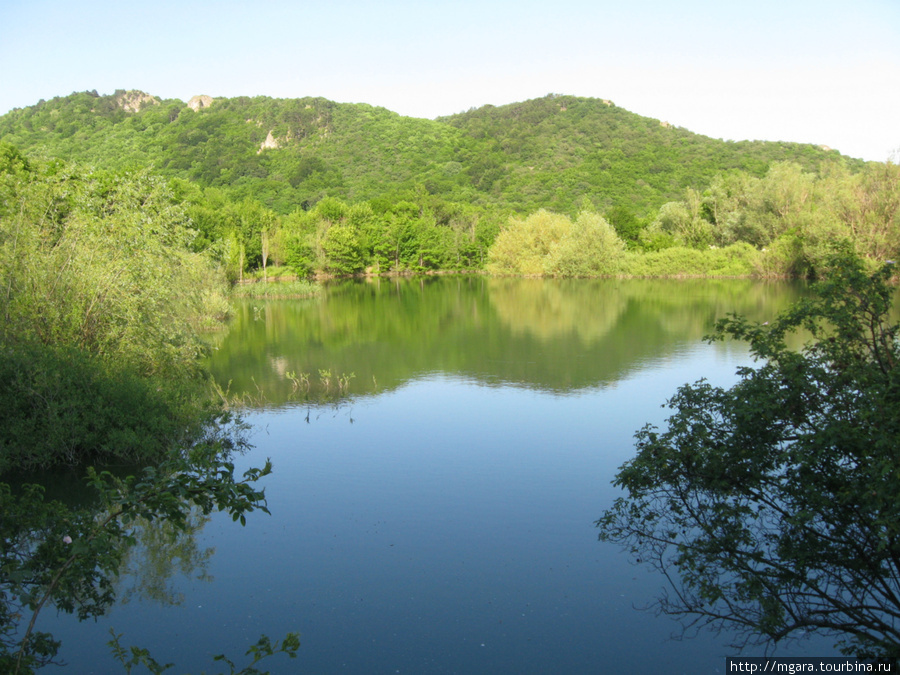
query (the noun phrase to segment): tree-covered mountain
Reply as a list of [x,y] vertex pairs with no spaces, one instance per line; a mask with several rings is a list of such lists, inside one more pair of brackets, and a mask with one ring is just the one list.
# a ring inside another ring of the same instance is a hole
[[835,161],[854,172],[865,164],[814,145],[762,142],[724,142],[626,111],[606,100],[554,95],[506,106],[487,106],[436,120],[410,118],[366,104],[340,104],[320,98],[276,99],[264,97],[161,99],[141,92],[121,90],[103,97],[95,92],[75,93],[12,111],[0,118],[0,138],[31,155],[55,156],[110,169],[150,166],[165,176],[183,178],[205,187],[220,187],[233,201],[249,197],[282,214],[309,207],[328,195],[354,203],[416,190],[452,201],[524,212],[545,208],[570,213],[587,203],[604,213],[622,207],[639,216],[648,215],[667,202],[681,198],[688,187],[706,186],[715,175],[736,168],[761,178],[774,162],[791,161],[811,172]]
[[540,207],[571,213],[573,200],[587,195],[602,212],[613,206],[623,206],[644,213],[680,196],[687,187],[706,185],[715,174],[731,169],[740,169],[761,177],[774,162],[794,161],[808,170],[815,170],[826,160],[837,160],[858,166],[862,164],[820,147],[793,143],[749,142],[726,142],[705,137],[661,121],[636,115],[605,100],[551,95],[540,99],[499,107],[487,106],[440,120],[462,131],[473,145],[475,159],[469,171],[474,183],[496,195],[520,195],[520,203],[530,211]]

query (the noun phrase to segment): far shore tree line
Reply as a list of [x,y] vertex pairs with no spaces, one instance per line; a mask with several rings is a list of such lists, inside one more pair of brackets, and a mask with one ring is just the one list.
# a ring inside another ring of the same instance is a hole
[[[148,169],[106,172],[59,160],[33,160],[10,144],[0,142],[0,304],[7,347],[8,382],[19,382],[23,391],[60,390],[59,377],[31,381],[32,346],[76,351],[117,372],[102,381],[149,382],[173,394],[160,408],[158,430],[101,442],[129,457],[153,454],[151,439],[166,437],[174,431],[164,423],[196,415],[196,357],[204,351],[195,329],[213,326],[228,313],[227,282],[291,275],[306,279],[319,275],[404,274],[450,271],[483,271],[489,274],[560,277],[625,276],[705,276],[816,277],[825,271],[824,261],[835,242],[846,242],[872,267],[900,256],[900,167],[891,163],[871,163],[855,174],[838,164],[814,174],[795,164],[776,164],[760,178],[736,170],[718,175],[706,189],[688,189],[683,200],[667,203],[643,220],[620,206],[598,214],[596,196],[586,196],[572,215],[540,210],[525,215],[446,200],[421,189],[352,204],[329,196],[308,207],[281,215],[247,198],[235,202],[218,189],[161,177]],[[56,439],[53,433],[74,426],[46,419],[48,434],[34,426],[43,416],[28,414],[16,433],[22,442],[11,446],[24,465],[40,465],[61,446],[74,458],[98,443],[87,423],[88,440]],[[72,355],[40,349],[48,373],[57,372]],[[45,405],[47,414],[88,414],[88,401],[81,412]],[[82,384],[90,379],[69,368],[64,380]],[[14,394],[7,410],[19,409],[26,399]],[[174,393],[176,381],[187,387]]]
[[422,189],[352,204],[330,196],[308,208],[281,215],[248,198],[234,203],[220,191],[177,180],[175,186],[198,233],[197,246],[208,247],[233,283],[249,275],[268,279],[270,270],[303,278],[315,276],[484,270],[492,274],[561,277],[622,276],[714,276],[815,277],[834,241],[850,241],[862,257],[876,263],[900,256],[900,166],[890,163],[872,163],[856,174],[837,164],[815,174],[792,163],[776,163],[761,179],[741,170],[721,173],[706,188],[688,188],[682,200],[665,203],[655,214],[640,218],[622,204],[598,213],[593,196],[585,195],[576,214],[557,213],[543,209],[525,214],[447,201]]

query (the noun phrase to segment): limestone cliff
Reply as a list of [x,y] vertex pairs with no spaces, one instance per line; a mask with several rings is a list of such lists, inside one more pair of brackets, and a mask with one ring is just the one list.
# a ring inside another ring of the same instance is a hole
[[127,91],[120,91],[116,92],[116,102],[125,112],[138,113],[145,107],[149,105],[159,105],[159,100],[153,96],[144,92],[137,90],[131,90]]
[[207,95],[195,95],[187,102],[187,106],[196,111],[201,110],[199,109],[210,107],[215,100],[215,99]]

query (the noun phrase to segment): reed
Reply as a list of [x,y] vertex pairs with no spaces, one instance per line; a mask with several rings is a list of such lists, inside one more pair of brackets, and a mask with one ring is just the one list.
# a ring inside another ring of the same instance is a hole
[[240,284],[233,287],[232,292],[232,297],[237,298],[262,299],[303,298],[315,298],[320,296],[322,291],[321,286],[314,282],[306,280],[295,280],[293,281],[263,282]]

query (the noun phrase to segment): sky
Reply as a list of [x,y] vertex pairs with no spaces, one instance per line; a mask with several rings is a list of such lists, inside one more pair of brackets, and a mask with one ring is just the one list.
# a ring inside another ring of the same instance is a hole
[[543,0],[321,0],[317,2],[278,0],[156,0],[149,2],[98,0],[0,0],[0,114],[75,91],[138,89],[160,97],[187,100],[193,95],[294,97],[321,96],[334,101],[374,104],[407,116],[433,118],[488,104],[501,105],[557,93],[606,99],[627,110],[714,138],[802,142],[828,146],[850,156],[875,161],[900,161],[900,0]]

